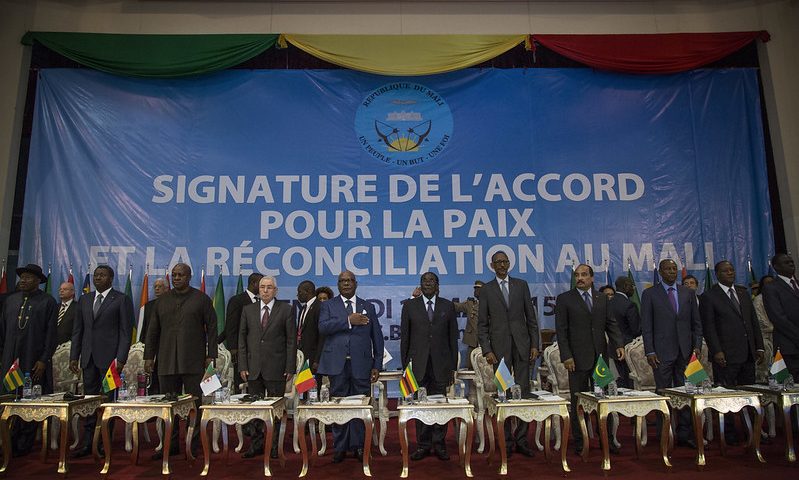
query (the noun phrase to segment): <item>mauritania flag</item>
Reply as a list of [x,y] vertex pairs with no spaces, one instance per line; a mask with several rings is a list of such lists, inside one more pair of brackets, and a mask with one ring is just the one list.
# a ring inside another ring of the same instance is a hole
[[515,384],[515,380],[508,368],[503,357],[496,371],[495,370],[494,382],[499,390],[506,390]]
[[606,387],[609,384],[615,379],[615,375],[613,373],[609,368],[602,355],[599,355],[592,375],[594,383],[598,386],[602,388]]
[[23,380],[20,374],[19,369],[19,361],[20,360],[16,359],[11,366],[8,371],[5,375],[3,381],[4,388],[9,392],[13,392],[18,388],[23,385]]
[[418,390],[418,384],[412,369],[412,360],[406,367],[402,377],[400,380],[400,389],[403,397],[406,397],[414,393]]
[[790,374],[784,361],[780,351],[777,350],[771,367],[770,368],[770,372],[778,383],[783,383]]
[[303,365],[301,371],[296,375],[294,383],[298,393],[303,393],[315,387],[316,383],[314,376],[313,376],[309,365],[309,361],[306,359]]
[[116,389],[121,386],[121,379],[117,367],[117,361],[115,358],[110,365],[106,373],[102,383],[103,391],[105,393]]
[[684,373],[687,380],[693,384],[699,384],[709,377],[708,376],[697,357],[694,352],[686,368]]
[[214,296],[212,300],[213,308],[217,318],[217,327],[218,335],[225,331],[225,304],[224,291],[221,272],[220,272],[216,286]]

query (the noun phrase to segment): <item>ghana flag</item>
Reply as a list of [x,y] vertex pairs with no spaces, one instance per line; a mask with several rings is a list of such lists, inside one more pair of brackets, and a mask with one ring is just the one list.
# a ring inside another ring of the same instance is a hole
[[114,390],[121,386],[121,379],[119,373],[117,369],[117,361],[118,360],[114,359],[108,369],[103,380],[102,385],[104,393]]

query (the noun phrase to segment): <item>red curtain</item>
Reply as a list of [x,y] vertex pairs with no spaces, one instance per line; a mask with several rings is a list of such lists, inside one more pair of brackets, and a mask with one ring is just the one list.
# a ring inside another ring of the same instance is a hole
[[553,34],[531,35],[533,51],[537,43],[563,56],[598,69],[629,73],[662,74],[681,72],[701,67],[725,57],[758,39],[766,43],[771,38],[767,31],[751,31],[747,32],[702,33],[638,34],[585,34]]

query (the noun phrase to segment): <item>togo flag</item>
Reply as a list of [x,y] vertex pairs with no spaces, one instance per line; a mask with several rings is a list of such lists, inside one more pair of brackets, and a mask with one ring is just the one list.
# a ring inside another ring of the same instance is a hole
[[614,380],[615,376],[609,368],[602,355],[599,355],[592,375],[595,385],[604,388]]
[[207,367],[200,385],[203,395],[207,396],[213,394],[217,390],[223,387],[222,386],[218,376],[215,371],[212,362]]
[[17,358],[13,363],[5,375],[3,380],[3,384],[7,392],[12,392],[23,385],[23,380],[20,374],[19,369],[19,359]]
[[770,368],[770,372],[778,383],[783,383],[790,374],[779,350],[777,350],[772,364]]

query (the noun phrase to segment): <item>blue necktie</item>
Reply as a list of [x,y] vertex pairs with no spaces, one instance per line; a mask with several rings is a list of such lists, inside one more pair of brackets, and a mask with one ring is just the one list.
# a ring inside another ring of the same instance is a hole
[[434,316],[433,304],[432,300],[428,300],[427,303],[427,313],[429,321],[432,323]]
[[589,292],[584,292],[583,295],[584,300],[590,312],[591,310],[592,312],[592,301],[591,296]]

